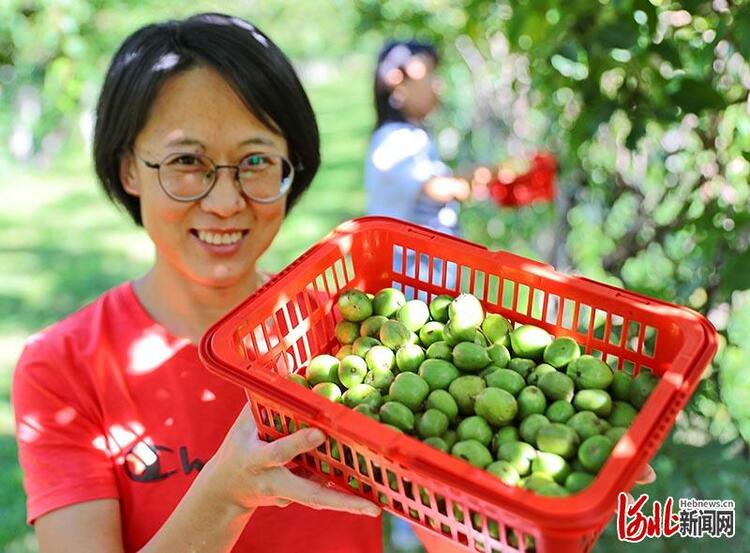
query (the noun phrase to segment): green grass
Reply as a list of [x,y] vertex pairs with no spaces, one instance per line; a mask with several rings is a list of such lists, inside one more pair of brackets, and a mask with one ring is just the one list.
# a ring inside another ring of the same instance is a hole
[[[73,148],[47,169],[12,166],[2,169],[0,220],[0,310],[4,315],[0,320],[0,550],[20,553],[36,551],[35,543],[25,522],[25,504],[17,458],[9,393],[12,371],[26,337],[37,330],[69,314],[120,282],[140,276],[148,267],[153,255],[153,247],[146,235],[106,200],[96,184],[86,151]],[[340,80],[308,88],[321,128],[323,165],[312,186],[289,215],[274,243],[259,264],[268,271],[279,271],[342,221],[362,215],[364,206],[362,183],[363,163],[372,116],[370,104],[369,73],[363,69],[361,73],[348,71]]]

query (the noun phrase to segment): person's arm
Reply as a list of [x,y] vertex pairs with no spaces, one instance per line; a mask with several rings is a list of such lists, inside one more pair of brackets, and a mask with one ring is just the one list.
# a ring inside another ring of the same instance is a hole
[[[257,507],[273,505],[283,507],[293,501],[317,509],[328,509],[372,516],[378,516],[381,510],[371,502],[353,495],[335,491],[313,481],[295,475],[283,466],[299,454],[313,449],[323,442],[324,436],[316,429],[305,429],[270,443],[260,441],[249,407],[245,406],[216,453],[203,468],[184,497],[162,527],[140,551],[146,553],[183,551],[214,553],[230,551]],[[39,517],[35,525],[41,553],[76,551],[118,553],[123,550],[120,526],[119,504],[117,500],[98,500],[65,507]]]
[[430,198],[438,202],[444,203],[455,200],[464,201],[470,196],[471,188],[467,180],[459,177],[441,176],[435,176],[425,182],[422,191]]

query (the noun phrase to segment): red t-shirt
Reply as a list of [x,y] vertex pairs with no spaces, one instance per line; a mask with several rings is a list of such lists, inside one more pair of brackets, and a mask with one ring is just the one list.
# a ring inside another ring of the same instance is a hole
[[[173,336],[150,318],[135,296],[131,283],[125,283],[103,294],[97,300],[62,321],[30,338],[15,371],[12,391],[20,459],[28,501],[28,522],[58,508],[94,499],[115,498],[120,501],[125,551],[137,551],[158,531],[192,483],[201,467],[214,453],[246,401],[243,389],[208,372],[200,363],[196,346]],[[255,511],[233,551],[272,552],[378,553],[382,550],[381,519],[322,510],[318,511],[294,503],[285,508],[265,507]]]

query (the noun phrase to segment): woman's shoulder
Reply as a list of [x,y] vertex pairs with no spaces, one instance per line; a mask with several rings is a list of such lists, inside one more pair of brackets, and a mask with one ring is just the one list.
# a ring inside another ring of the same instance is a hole
[[429,136],[424,129],[415,125],[405,122],[388,122],[377,129],[373,134],[371,141],[371,153],[378,151],[383,155],[387,155],[389,158],[398,159],[414,155],[429,148],[430,140]]

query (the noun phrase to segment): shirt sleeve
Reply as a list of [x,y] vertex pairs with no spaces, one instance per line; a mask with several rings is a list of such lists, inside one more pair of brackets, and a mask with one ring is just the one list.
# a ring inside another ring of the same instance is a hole
[[47,347],[44,337],[37,336],[28,342],[21,356],[13,376],[12,395],[20,464],[24,477],[23,482],[27,497],[27,520],[31,525],[40,516],[56,509],[85,501],[119,497],[111,460],[107,454],[106,439],[101,424],[97,424],[90,411],[82,406],[80,383],[75,380],[75,371],[70,362],[53,349]]
[[369,191],[371,198],[371,205],[382,205],[386,206],[400,204],[413,205],[421,193],[425,183],[432,177],[450,175],[450,169],[434,155],[431,141],[426,131],[418,128],[399,127],[393,130],[384,130],[382,136],[376,138],[368,161],[373,171],[379,174],[379,187]]

